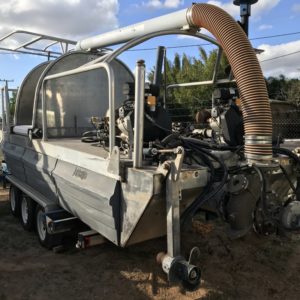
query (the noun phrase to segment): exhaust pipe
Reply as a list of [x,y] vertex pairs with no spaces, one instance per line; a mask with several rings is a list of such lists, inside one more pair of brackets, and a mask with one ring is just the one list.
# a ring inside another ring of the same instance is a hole
[[245,133],[245,154],[250,164],[255,163],[261,163],[266,164],[270,162],[272,158],[272,119],[267,90],[263,75],[255,53],[244,31],[230,15],[220,8],[209,4],[194,4],[192,7],[170,14],[140,23],[77,42],[76,50],[85,50],[108,46],[123,43],[146,34],[164,30],[178,29],[191,27],[200,28],[205,28],[213,34],[223,49],[227,57],[230,64],[238,86],[241,102]]

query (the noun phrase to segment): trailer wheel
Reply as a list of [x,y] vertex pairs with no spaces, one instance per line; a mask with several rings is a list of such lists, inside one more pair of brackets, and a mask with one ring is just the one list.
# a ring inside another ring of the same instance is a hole
[[22,193],[18,188],[12,185],[11,184],[9,194],[10,208],[12,215],[16,216],[17,218],[20,214],[20,200]]
[[48,249],[51,249],[56,246],[61,245],[62,241],[62,235],[60,234],[52,234],[48,233],[46,225],[46,219],[43,207],[37,204],[35,216],[36,229],[39,241],[42,246]]
[[35,203],[32,199],[27,196],[23,194],[23,195],[21,198],[21,206],[20,204],[21,210],[20,208],[21,214],[21,221],[22,225],[25,230],[30,231],[32,230],[34,226],[35,216]]

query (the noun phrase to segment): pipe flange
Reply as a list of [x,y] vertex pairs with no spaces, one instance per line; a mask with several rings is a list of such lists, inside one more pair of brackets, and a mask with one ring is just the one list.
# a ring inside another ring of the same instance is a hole
[[243,190],[245,190],[248,186],[248,182],[249,184],[247,177],[242,174],[235,174],[237,175],[233,175],[230,180],[229,185],[228,185],[230,193],[234,194],[238,194]]

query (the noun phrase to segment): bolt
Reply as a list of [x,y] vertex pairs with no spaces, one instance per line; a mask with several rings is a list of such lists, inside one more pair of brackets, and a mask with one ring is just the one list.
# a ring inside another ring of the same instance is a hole
[[183,148],[181,147],[177,147],[176,152],[178,154],[182,154],[183,152]]
[[190,273],[189,277],[191,278],[189,279],[193,279],[197,278],[197,274],[196,270],[193,269]]
[[165,170],[169,170],[170,169],[170,165],[168,163],[164,163],[163,166],[164,171]]

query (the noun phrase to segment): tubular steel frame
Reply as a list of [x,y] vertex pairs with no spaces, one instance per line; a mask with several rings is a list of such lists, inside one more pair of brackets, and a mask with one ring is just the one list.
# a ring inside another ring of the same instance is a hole
[[[70,45],[76,45],[76,41],[71,40],[37,33],[28,31],[20,30],[15,30],[4,36],[0,38],[0,51],[8,51],[14,53],[30,54],[40,56],[51,58],[56,58],[61,55],[69,51]],[[8,40],[18,34],[22,34],[28,36],[30,39],[14,48],[10,47],[1,47],[1,43]],[[41,48],[37,47],[37,48],[33,47],[39,42],[44,40],[45,41],[52,41],[45,46],[46,47]],[[61,50],[60,52],[54,51],[48,49],[55,45],[59,45]]]

